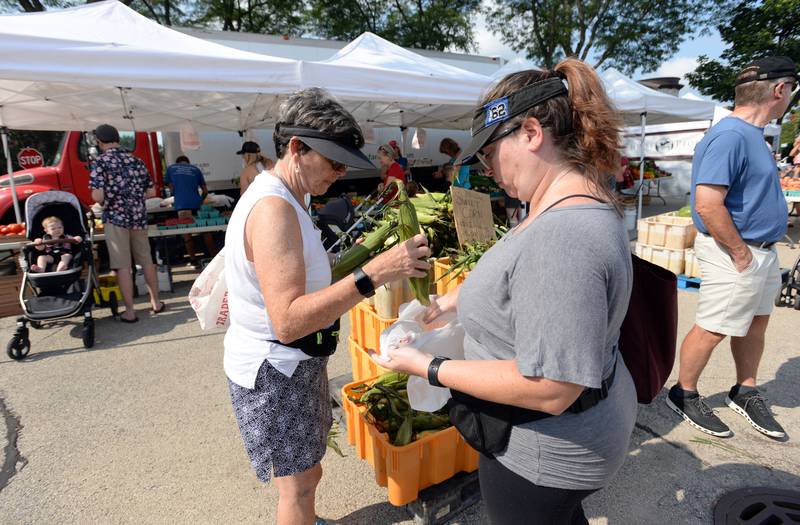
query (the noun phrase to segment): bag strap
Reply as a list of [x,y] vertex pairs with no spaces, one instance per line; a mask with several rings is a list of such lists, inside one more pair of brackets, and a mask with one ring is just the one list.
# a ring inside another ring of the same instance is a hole
[[595,196],[587,194],[573,194],[561,198],[556,201],[550,205],[538,215],[541,215],[548,211],[552,208],[564,201],[573,198],[586,198],[594,200],[601,203],[605,203],[607,202]]

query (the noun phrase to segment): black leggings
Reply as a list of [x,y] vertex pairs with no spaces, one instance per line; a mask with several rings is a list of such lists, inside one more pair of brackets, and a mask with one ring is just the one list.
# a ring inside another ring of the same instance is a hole
[[479,466],[479,476],[481,492],[490,523],[494,525],[518,525],[522,524],[541,525],[588,525],[582,506],[582,500],[597,490],[572,490],[538,486],[508,469],[495,459],[489,459],[481,454]]

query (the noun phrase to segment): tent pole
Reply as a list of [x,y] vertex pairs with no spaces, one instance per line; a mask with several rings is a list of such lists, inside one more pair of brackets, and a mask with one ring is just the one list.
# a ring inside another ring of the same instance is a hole
[[643,189],[644,172],[645,152],[645,140],[646,112],[641,112],[640,117],[641,134],[640,141],[640,153],[639,176],[638,201],[637,216],[637,220],[642,218]]
[[14,209],[16,222],[21,224],[22,218],[13,175],[13,168],[8,141],[7,128],[2,125],[2,121],[0,117],[0,133],[2,136],[2,144],[5,157],[6,157],[7,171],[10,188]]

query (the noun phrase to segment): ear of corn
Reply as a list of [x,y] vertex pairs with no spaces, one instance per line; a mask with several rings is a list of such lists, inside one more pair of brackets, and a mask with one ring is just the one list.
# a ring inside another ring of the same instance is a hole
[[372,253],[383,248],[386,241],[394,231],[394,226],[390,221],[382,224],[376,229],[366,234],[362,243],[354,245],[344,253],[332,270],[332,275],[334,280],[338,280],[350,274],[353,270],[366,262],[370,257]]
[[[413,203],[409,200],[403,183],[397,180],[398,190],[398,232],[401,243],[421,233],[416,211]],[[415,297],[424,305],[430,305],[429,294],[430,276],[426,274],[426,276],[419,278],[413,277],[409,278],[409,283]]]

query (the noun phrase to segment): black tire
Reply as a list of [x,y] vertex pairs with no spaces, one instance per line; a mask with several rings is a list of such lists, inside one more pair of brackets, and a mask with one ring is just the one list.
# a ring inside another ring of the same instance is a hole
[[22,360],[27,356],[30,350],[30,342],[28,338],[17,335],[14,335],[7,345],[7,353],[13,360]]
[[794,297],[794,309],[800,311],[800,292],[798,293],[796,293]]
[[82,334],[82,339],[84,347],[88,349],[93,347],[95,342],[95,330],[94,321],[84,323]]
[[117,318],[119,314],[118,311],[118,301],[116,293],[110,293],[108,302],[113,318]]

